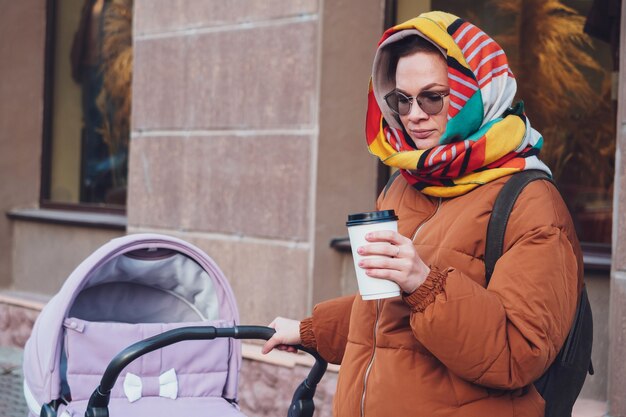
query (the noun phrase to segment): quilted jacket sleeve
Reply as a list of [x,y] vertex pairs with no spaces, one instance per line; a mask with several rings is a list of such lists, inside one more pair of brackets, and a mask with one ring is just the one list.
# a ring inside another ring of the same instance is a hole
[[493,388],[514,389],[528,385],[542,375],[555,357],[563,344],[572,322],[582,281],[582,259],[569,215],[556,190],[541,181],[528,186],[521,195],[512,212],[506,232],[504,253],[497,263],[489,287],[486,289],[450,265],[433,265],[431,273],[423,285],[405,298],[412,311],[410,322],[415,337],[454,374],[468,381]]
[[353,295],[334,299],[317,304],[314,308],[313,316],[306,319],[302,320],[300,327],[300,333],[303,345],[318,351],[322,357],[330,363],[339,364],[341,363],[346,347],[352,306],[355,296]]

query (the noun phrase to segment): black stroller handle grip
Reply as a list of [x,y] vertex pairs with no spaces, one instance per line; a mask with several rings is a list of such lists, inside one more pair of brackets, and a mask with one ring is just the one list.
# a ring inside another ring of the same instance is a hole
[[[89,400],[85,414],[86,417],[109,417],[108,406],[110,398],[110,393],[119,376],[125,367],[138,358],[148,353],[179,342],[189,340],[209,340],[226,337],[237,339],[257,339],[268,340],[274,335],[275,330],[271,328],[262,326],[238,326],[227,328],[218,328],[210,326],[189,326],[170,330],[155,336],[139,341],[120,352],[112,359],[102,376],[100,384],[92,394]],[[327,362],[315,351],[299,345],[294,346],[312,355],[316,361],[307,378],[303,383],[308,387],[312,388],[313,394],[317,384],[321,379],[327,368]]]

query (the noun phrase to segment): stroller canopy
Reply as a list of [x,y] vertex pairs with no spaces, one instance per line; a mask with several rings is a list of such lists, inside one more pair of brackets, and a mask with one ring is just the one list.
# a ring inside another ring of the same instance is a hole
[[[113,240],[101,247],[79,265],[68,278],[60,290],[43,309],[34,326],[32,334],[25,347],[24,358],[24,388],[26,398],[32,413],[38,415],[42,405],[61,397],[65,370],[62,365],[64,357],[63,349],[64,327],[69,317],[90,322],[117,323],[119,328],[127,323],[169,323],[214,322],[219,321],[235,325],[239,324],[239,314],[232,290],[225,277],[214,261],[198,248],[182,240],[167,236],[154,234],[134,234]],[[238,341],[233,341],[233,351],[228,356],[228,376],[224,389],[224,398],[237,399],[237,377],[241,364],[241,348]]]

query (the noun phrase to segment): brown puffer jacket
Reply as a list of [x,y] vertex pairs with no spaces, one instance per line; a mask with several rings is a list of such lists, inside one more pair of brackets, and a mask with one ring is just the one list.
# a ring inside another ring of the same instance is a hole
[[484,416],[543,417],[545,403],[532,384],[547,368],[562,346],[573,319],[578,295],[582,287],[583,267],[581,251],[570,216],[557,190],[547,181],[535,181],[525,188],[513,209],[507,228],[503,255],[498,261],[488,289],[485,285],[484,253],[487,223],[498,192],[509,177],[502,178],[459,197],[444,199],[429,197],[415,190],[400,176],[378,202],[378,210],[394,209],[399,217],[399,232],[413,240],[419,254],[432,270],[425,283],[412,294],[378,301],[364,301],[358,296],[344,297],[316,305],[312,318],[303,320],[300,328],[303,344],[316,349],[331,363],[341,363],[334,408],[335,417]]

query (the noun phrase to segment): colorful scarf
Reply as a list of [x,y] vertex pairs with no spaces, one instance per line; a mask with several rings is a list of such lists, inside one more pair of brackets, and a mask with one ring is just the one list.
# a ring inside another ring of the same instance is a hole
[[[544,141],[538,131],[532,129],[521,104],[511,107],[516,91],[516,83],[504,52],[496,42],[475,26],[453,15],[441,12],[430,12],[387,30],[380,41],[369,89],[366,134],[369,151],[387,165],[398,168],[410,184],[420,191],[431,196],[452,197],[464,194],[479,186],[504,176],[523,170],[538,169],[551,174],[549,169],[537,156]],[[450,88],[448,121],[439,145],[426,150],[417,150],[409,144],[399,119],[392,113],[382,97],[395,86],[386,85],[380,69],[385,66],[382,47],[412,33],[420,35],[433,43],[446,55]]]

